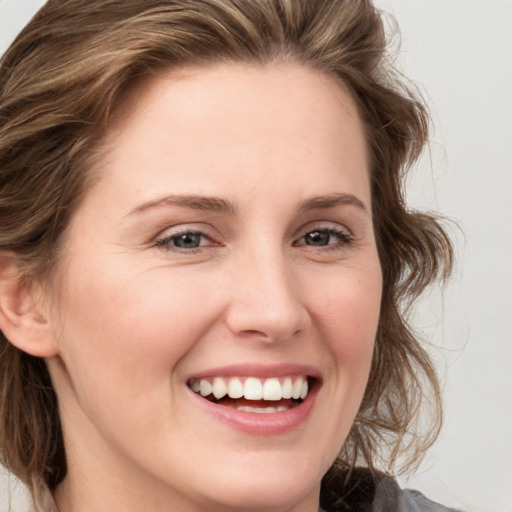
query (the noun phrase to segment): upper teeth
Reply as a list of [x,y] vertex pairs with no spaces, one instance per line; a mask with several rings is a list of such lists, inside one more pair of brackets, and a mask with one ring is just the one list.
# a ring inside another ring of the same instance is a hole
[[226,396],[235,399],[244,397],[247,400],[264,400],[277,401],[283,399],[305,399],[308,393],[308,385],[307,378],[302,376],[292,378],[288,377],[280,379],[276,378],[261,379],[253,377],[242,378],[238,377],[229,378],[217,377],[210,379],[190,380],[190,388],[204,397],[213,394],[217,400]]

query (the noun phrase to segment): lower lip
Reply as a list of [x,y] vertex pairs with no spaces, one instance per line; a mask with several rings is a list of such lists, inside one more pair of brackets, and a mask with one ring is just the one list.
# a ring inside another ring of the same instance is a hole
[[192,397],[204,411],[212,416],[217,420],[237,430],[253,435],[269,436],[286,434],[299,428],[306,422],[312,411],[318,391],[318,386],[313,386],[308,395],[302,402],[294,407],[284,411],[272,413],[253,413],[242,411],[229,407],[216,404],[207,400],[190,390]]

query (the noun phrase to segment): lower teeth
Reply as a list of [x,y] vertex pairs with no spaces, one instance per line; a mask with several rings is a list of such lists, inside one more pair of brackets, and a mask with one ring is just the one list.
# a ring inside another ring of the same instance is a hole
[[250,400],[242,399],[232,399],[228,397],[224,397],[220,399],[216,399],[212,393],[206,397],[201,397],[213,403],[227,407],[233,408],[240,411],[260,414],[282,412],[286,411],[299,405],[303,402],[303,399],[285,399],[279,402],[254,401],[252,404]]
[[244,406],[240,406],[236,408],[238,409],[237,410],[245,412],[256,413],[262,414],[268,413],[283,412],[289,410],[289,408],[285,406],[273,407],[267,407],[263,408],[259,407]]

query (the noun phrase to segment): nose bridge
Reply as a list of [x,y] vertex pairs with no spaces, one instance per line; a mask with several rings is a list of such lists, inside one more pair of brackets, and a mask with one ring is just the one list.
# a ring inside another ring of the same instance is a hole
[[240,254],[237,267],[237,278],[229,315],[229,321],[231,330],[239,334],[247,334],[258,335],[269,341],[277,341],[289,338],[306,327],[307,313],[299,294],[298,283],[294,281],[292,273],[291,263],[280,244],[276,243],[272,244],[268,242],[247,248]]

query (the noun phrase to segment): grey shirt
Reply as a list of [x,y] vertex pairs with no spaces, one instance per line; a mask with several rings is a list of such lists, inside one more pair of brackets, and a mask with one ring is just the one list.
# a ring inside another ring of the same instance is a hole
[[[337,494],[333,489],[327,499],[323,500],[322,507],[321,512],[461,512],[461,511],[441,505],[426,498],[421,492],[414,490],[401,490],[396,481],[392,477],[379,473],[373,473],[366,469],[355,469],[349,480],[340,480],[340,490]],[[331,489],[335,487],[331,483]]]

